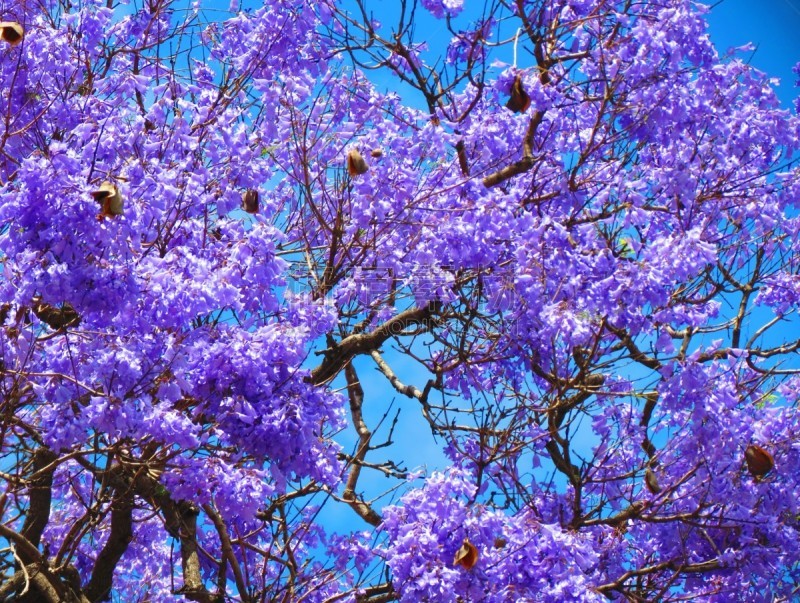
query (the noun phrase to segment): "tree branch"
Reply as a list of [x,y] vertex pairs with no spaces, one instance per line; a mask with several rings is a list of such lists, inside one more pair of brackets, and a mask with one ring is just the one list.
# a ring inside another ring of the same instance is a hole
[[114,572],[118,562],[126,551],[133,537],[132,519],[133,500],[130,492],[124,492],[118,499],[112,502],[110,534],[106,543],[96,559],[91,578],[85,590],[86,596],[93,602],[105,601],[110,599]]
[[361,465],[369,449],[371,434],[363,419],[362,408],[364,394],[354,368],[350,362],[345,368],[345,373],[353,423],[359,436],[359,443],[350,470],[342,498],[369,524],[377,526],[381,523],[382,519],[367,502],[358,499],[355,493],[355,489],[361,470]]
[[216,510],[206,503],[203,507],[203,509],[212,521],[219,536],[222,553],[224,558],[230,565],[234,575],[234,578],[240,598],[243,603],[248,603],[251,601],[242,572],[241,567],[234,553],[229,534],[224,522],[219,514]]
[[[33,476],[30,481],[28,489],[29,497],[29,508],[20,534],[35,547],[39,545],[42,534],[49,520],[51,507],[53,472],[54,474],[56,456],[52,451],[41,446],[33,454]],[[23,562],[29,563],[35,560],[23,556]]]
[[440,302],[431,302],[422,308],[411,308],[400,313],[377,327],[371,333],[358,333],[350,335],[333,347],[324,351],[324,360],[319,366],[313,369],[310,376],[307,380],[314,385],[322,385],[334,378],[356,355],[368,353],[372,350],[377,349],[388,339],[401,334],[410,327],[420,325],[426,325],[440,309]]

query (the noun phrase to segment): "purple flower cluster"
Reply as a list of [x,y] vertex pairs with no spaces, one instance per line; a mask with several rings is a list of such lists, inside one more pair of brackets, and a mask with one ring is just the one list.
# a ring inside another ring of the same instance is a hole
[[[428,478],[422,488],[411,491],[402,498],[401,505],[384,508],[384,528],[390,541],[383,554],[393,573],[395,586],[401,594],[401,601],[443,601],[477,600],[491,602],[518,600],[565,601],[601,601],[605,598],[590,589],[591,579],[598,570],[599,558],[590,539],[567,531],[557,524],[544,521],[529,509],[510,515],[475,502],[476,494],[472,474],[451,468],[447,473],[435,473]],[[454,556],[465,539],[472,543],[478,551],[477,561],[472,567],[466,568],[454,562]]]
[[457,16],[464,8],[464,0],[421,0],[422,5],[435,17],[441,19],[450,16]]

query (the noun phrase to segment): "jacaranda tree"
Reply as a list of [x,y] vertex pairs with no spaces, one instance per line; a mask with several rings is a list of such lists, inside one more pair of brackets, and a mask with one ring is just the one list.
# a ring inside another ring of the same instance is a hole
[[[281,0],[224,7],[176,0],[0,0],[0,602],[240,602],[790,601],[800,594],[800,324],[800,172],[792,163],[800,138],[797,115],[780,107],[768,79],[733,54],[721,56],[709,41],[702,6],[688,0],[347,0]],[[423,468],[406,459],[424,444],[442,451]]]

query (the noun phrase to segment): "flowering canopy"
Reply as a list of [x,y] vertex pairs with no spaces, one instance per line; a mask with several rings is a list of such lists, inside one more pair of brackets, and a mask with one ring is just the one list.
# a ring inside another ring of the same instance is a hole
[[[796,114],[781,108],[766,77],[733,56],[720,56],[708,40],[702,6],[687,1],[519,0],[406,0],[378,15],[366,0],[281,0],[214,13],[178,0],[0,2],[0,485],[0,601],[437,601],[784,601],[800,591],[800,424],[798,420],[800,275]],[[443,450],[439,471],[409,472],[403,458],[429,435]],[[392,396],[406,400],[400,420]]]

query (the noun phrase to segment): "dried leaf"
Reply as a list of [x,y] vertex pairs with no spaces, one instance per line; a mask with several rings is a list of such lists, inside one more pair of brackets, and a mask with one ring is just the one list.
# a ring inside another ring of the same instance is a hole
[[6,21],[0,23],[0,37],[11,46],[15,46],[22,42],[24,35],[24,29],[18,22],[4,22]]
[[530,97],[524,89],[522,83],[521,75],[517,74],[511,89],[511,95],[506,105],[506,107],[515,113],[523,113],[530,107]]
[[478,550],[466,537],[461,546],[456,553],[454,557],[453,566],[458,565],[468,570],[475,566],[478,560]]
[[347,159],[347,167],[349,175],[352,177],[363,174],[369,170],[368,165],[358,150],[352,149],[348,152]]
[[745,459],[749,471],[756,479],[760,479],[767,475],[774,467],[774,460],[771,454],[761,447],[752,443],[745,449]]

